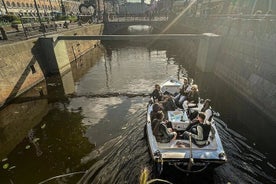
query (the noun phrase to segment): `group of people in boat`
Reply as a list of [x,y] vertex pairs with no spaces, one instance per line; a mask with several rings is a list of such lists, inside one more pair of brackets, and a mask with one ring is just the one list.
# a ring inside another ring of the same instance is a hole
[[[179,93],[175,94],[171,94],[166,92],[162,93],[160,85],[156,84],[154,89],[150,96],[153,100],[153,104],[152,109],[150,116],[153,134],[158,142],[166,143],[177,138],[186,139],[192,138],[192,142],[198,146],[204,146],[209,144],[208,139],[211,131],[211,138],[214,138],[215,132],[211,125],[213,114],[211,107],[211,99],[206,99],[203,103],[201,101],[202,107],[198,107],[199,101],[199,94],[197,85],[192,85],[188,83],[188,79],[184,78],[183,84],[179,90]],[[187,128],[180,132],[172,129],[171,122],[168,121],[167,112],[177,110],[181,110],[189,116],[190,122]]]

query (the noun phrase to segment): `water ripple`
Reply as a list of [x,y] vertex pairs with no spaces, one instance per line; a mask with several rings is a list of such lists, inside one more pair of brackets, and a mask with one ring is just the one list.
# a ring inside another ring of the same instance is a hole
[[[99,160],[94,164],[93,164],[87,173],[78,183],[138,183],[141,170],[145,167],[149,168],[151,178],[156,178],[152,168],[153,163],[151,160],[148,150],[147,143],[143,134],[143,126],[145,122],[145,118],[146,114],[145,110],[141,109],[129,116],[126,124],[127,130],[120,136],[108,142],[96,151],[95,151],[88,155],[93,155],[98,152],[97,158],[92,156],[90,159]],[[229,162],[215,169],[214,172],[202,173],[199,178],[198,175],[193,175],[187,176],[180,173],[172,168],[168,168],[170,170],[161,177],[174,183],[228,183],[275,183],[275,176],[269,173],[274,172],[273,166],[268,169],[264,167],[264,161],[266,166],[270,165],[266,160],[265,155],[256,150],[246,142],[245,138],[234,131],[229,129],[225,123],[220,120],[217,123],[217,128],[221,137]]]

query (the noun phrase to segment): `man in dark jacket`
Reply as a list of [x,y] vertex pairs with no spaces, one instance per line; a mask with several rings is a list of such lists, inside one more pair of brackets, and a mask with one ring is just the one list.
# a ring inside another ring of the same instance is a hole
[[208,144],[208,139],[211,129],[211,124],[206,123],[205,118],[205,114],[202,112],[200,112],[196,121],[194,121],[191,125],[187,127],[186,131],[181,135],[186,137],[183,138],[186,138],[190,136],[191,136],[194,143],[199,146],[203,146]]
[[158,83],[157,85],[156,83],[155,88],[151,94],[149,95],[153,98],[154,102],[162,101],[163,99],[163,98],[160,85]]

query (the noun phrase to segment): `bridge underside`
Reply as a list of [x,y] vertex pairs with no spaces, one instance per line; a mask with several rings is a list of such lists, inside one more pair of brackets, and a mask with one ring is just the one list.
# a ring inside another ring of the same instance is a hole
[[165,27],[168,23],[168,21],[130,21],[128,22],[109,22],[105,23],[104,30],[104,34],[114,34],[119,32],[122,30],[127,30],[129,26],[140,25],[145,25],[150,26],[153,30],[154,33],[160,33]]
[[210,37],[215,37],[219,36],[211,33],[205,33],[203,34],[158,34],[138,35],[105,35],[77,36],[58,36],[56,40],[56,43],[61,40],[182,40],[180,39],[187,40],[196,40],[205,38]]

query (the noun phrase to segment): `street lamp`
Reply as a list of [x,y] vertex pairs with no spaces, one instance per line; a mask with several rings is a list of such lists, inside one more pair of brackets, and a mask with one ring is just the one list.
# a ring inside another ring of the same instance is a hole
[[61,7],[62,15],[66,15],[65,7],[63,1],[64,0],[60,0]]
[[36,0],[34,0],[34,4],[37,12],[37,15],[39,19],[40,25],[42,29],[43,35],[45,38],[45,28],[44,24],[42,24],[41,16],[40,15]]
[[97,23],[99,23],[100,15],[101,15],[100,12],[100,0],[97,0],[97,5],[98,13],[97,11],[98,15]]
[[23,18],[23,13],[21,12],[19,12],[19,15],[22,26],[23,31],[26,38],[28,38],[28,36],[26,30],[24,26],[23,20],[22,16]]
[[51,8],[51,14],[50,14],[53,19],[53,9],[52,5],[51,0],[49,0],[50,10]]
[[2,3],[5,9],[7,15],[8,14],[10,13],[8,11],[4,0],[2,0]]

